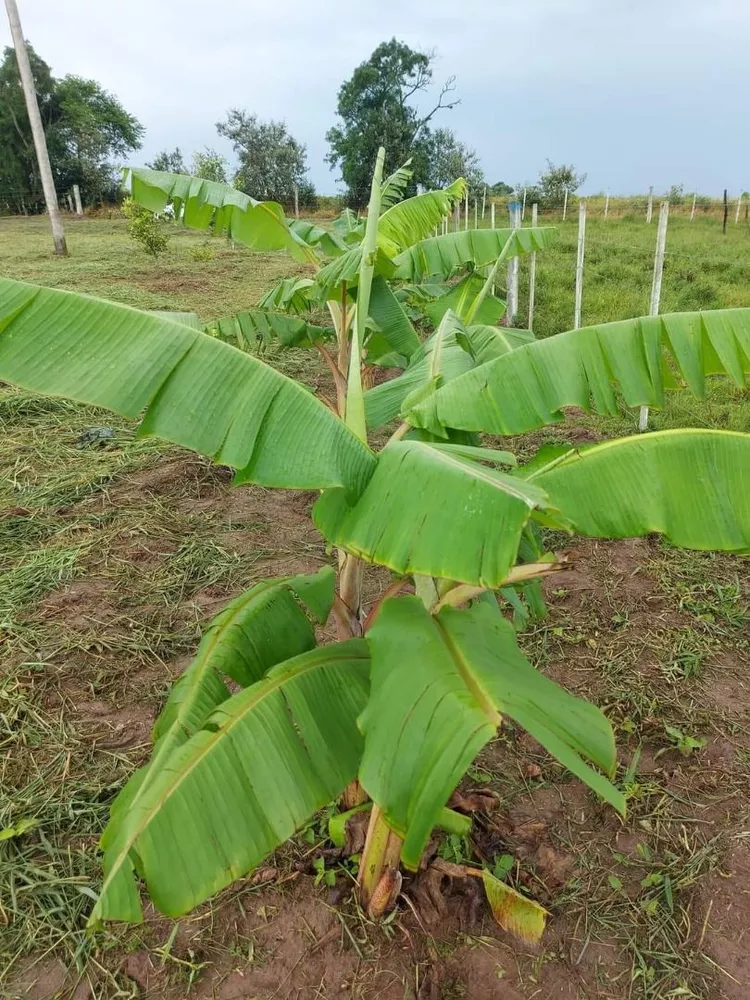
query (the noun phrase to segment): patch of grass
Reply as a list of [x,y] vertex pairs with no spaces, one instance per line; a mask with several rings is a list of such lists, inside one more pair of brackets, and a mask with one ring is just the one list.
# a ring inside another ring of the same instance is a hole
[[127,221],[114,211],[111,219],[66,219],[66,234],[70,257],[57,259],[52,255],[47,217],[17,218],[0,218],[0,257],[5,277],[88,293],[144,309],[194,311],[205,321],[223,316],[254,305],[262,293],[276,280],[295,274],[304,274],[308,271],[283,253],[257,254],[221,238],[211,239],[210,244],[214,252],[210,259],[195,260],[194,252],[206,244],[206,235],[173,225],[167,227],[171,238],[168,250],[157,262],[135,246],[126,233]]

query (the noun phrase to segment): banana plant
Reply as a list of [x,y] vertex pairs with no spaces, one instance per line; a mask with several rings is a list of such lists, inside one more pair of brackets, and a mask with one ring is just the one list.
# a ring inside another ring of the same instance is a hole
[[[428,254],[410,255],[379,240],[383,155],[380,151],[355,276],[357,295],[331,330],[337,353],[338,406],[332,407],[254,355],[203,332],[188,320],[149,313],[86,296],[0,278],[0,379],[39,393],[69,397],[140,420],[139,434],[158,435],[236,469],[235,483],[319,491],[311,517],[338,557],[314,575],[267,580],[238,596],[208,628],[191,665],[175,685],[155,726],[152,760],[133,775],[115,801],[102,842],[105,878],[89,922],[142,919],[139,879],[160,911],[178,917],[249,872],[324,806],[344,796],[348,805],[371,810],[358,881],[361,904],[376,918],[396,903],[404,872],[418,872],[435,829],[469,823],[446,808],[451,795],[480,749],[494,738],[505,716],[520,724],[598,797],[623,814],[625,799],[614,780],[617,761],[612,727],[603,712],[534,669],[496,595],[516,583],[556,571],[550,560],[518,562],[533,526],[552,526],[592,537],[623,538],[659,532],[677,546],[738,552],[750,550],[750,435],[704,428],[647,433],[580,448],[544,449],[523,466],[507,451],[482,446],[478,433],[517,434],[561,419],[564,405],[611,413],[618,391],[631,406],[660,406],[667,388],[684,385],[700,397],[707,376],[722,372],[744,386],[750,366],[750,309],[650,317],[602,325],[537,341],[473,322],[511,239],[507,237],[464,319],[447,309],[430,343],[414,348],[423,372],[377,418],[401,420],[382,448],[372,448],[366,417],[378,390],[363,390],[362,361],[369,329],[377,324],[383,258],[412,278]],[[303,244],[274,207],[179,182],[183,214],[203,224],[213,216],[256,248],[285,247],[297,255]],[[463,866],[462,873],[482,879],[497,920],[529,941],[544,930],[545,910],[478,867]],[[362,606],[362,576],[372,564],[390,569],[393,583],[373,606]],[[337,640],[318,645],[314,624],[334,620]],[[459,349],[469,361],[449,369],[448,358]]]
[[[151,210],[162,211],[170,204],[175,218],[190,227],[224,232],[253,249],[286,249],[297,259],[311,265],[312,276],[283,279],[255,304],[231,316],[219,318],[206,325],[206,331],[243,349],[263,351],[274,339],[283,347],[311,347],[322,355],[334,379],[337,412],[343,415],[346,357],[350,327],[356,315],[368,223],[346,209],[328,231],[304,220],[286,221],[281,206],[258,202],[223,184],[136,167],[126,172],[134,200]],[[504,314],[506,304],[484,289],[486,275],[503,251],[506,258],[543,249],[557,237],[552,227],[474,231],[433,235],[465,195],[466,183],[461,177],[446,188],[399,200],[411,176],[408,162],[379,183],[377,204],[369,205],[367,220],[377,213],[371,277],[368,281],[369,308],[358,312],[366,318],[359,335],[365,389],[375,380],[374,367],[410,370],[402,388],[419,380],[423,356],[419,326],[433,330],[450,308],[462,319],[467,319],[478,296],[482,305],[474,310],[472,324],[494,325]]]

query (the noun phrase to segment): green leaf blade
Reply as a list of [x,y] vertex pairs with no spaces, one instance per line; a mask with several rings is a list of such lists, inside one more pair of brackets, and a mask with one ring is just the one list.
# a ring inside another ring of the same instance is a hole
[[[367,699],[369,657],[366,644],[360,639],[308,651],[273,668],[262,680],[220,704],[205,726],[172,754],[169,761],[129,810],[108,848],[116,856],[133,852],[157,908],[170,916],[181,915],[257,865],[270,851],[290,837],[318,808],[335,798],[356,774],[363,742],[355,721]],[[121,892],[110,891],[102,895],[96,911],[98,919],[130,919],[131,911]]]
[[86,296],[0,279],[0,378],[40,393],[67,397],[104,407],[133,419],[145,410],[140,432],[156,435],[207,455],[239,470],[238,481],[278,487],[309,489],[343,486],[355,492],[361,489],[376,464],[371,452],[327,407],[304,388],[253,357],[200,332],[149,313]]
[[659,531],[674,544],[685,548],[731,551],[750,551],[750,434],[708,429],[679,429],[652,433],[605,442],[580,451],[569,451],[566,458],[552,454],[546,467],[532,473],[533,481],[548,491],[553,502],[580,533],[600,537],[636,537]]

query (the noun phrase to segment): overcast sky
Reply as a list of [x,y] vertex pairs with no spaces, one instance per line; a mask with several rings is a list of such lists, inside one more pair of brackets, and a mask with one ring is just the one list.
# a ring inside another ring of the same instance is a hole
[[[586,192],[638,193],[653,184],[658,192],[677,182],[709,194],[750,188],[750,131],[747,118],[750,68],[750,0],[383,0],[379,4],[339,0],[128,0],[123,4],[95,0],[18,0],[25,35],[58,76],[70,73],[95,78],[147,126],[145,144],[132,162],[148,161],[160,149],[179,145],[186,156],[207,144],[230,154],[230,148],[215,133],[215,123],[232,105],[287,122],[295,137],[307,144],[310,174],[320,192],[334,191],[336,178],[325,163],[325,131],[333,123],[338,87],[381,41],[395,36],[415,48],[435,51],[435,82],[455,73],[461,104],[438,119],[479,152],[487,179],[514,183],[535,179],[547,158],[573,163],[588,174]],[[6,21],[0,17],[0,45],[11,44]]]

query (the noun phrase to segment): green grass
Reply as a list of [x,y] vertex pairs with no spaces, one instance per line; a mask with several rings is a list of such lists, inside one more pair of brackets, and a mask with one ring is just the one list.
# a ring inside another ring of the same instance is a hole
[[[224,239],[207,240],[206,235],[167,224],[171,236],[167,252],[155,262],[126,234],[126,220],[114,213],[111,219],[65,219],[69,258],[56,259],[51,252],[51,240],[46,218],[0,218],[0,257],[4,276],[87,293],[144,309],[195,311],[205,321],[247,308],[276,280],[306,270],[283,254],[254,254],[237,244],[234,248]],[[212,252],[210,260],[194,260],[193,252],[205,246]]]

